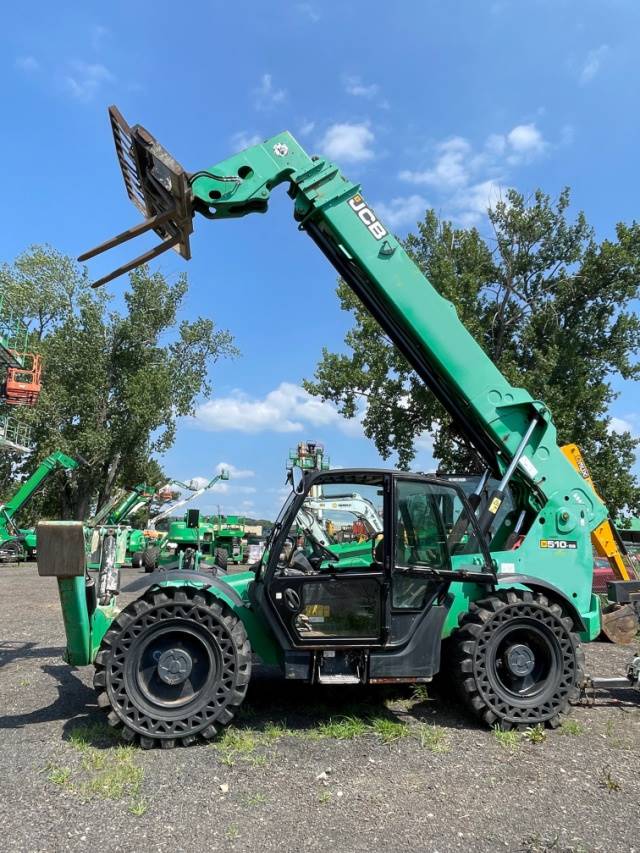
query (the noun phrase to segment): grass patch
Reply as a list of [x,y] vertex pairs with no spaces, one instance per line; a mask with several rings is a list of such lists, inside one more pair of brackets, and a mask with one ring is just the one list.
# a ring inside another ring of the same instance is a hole
[[513,730],[505,731],[502,730],[495,725],[492,729],[492,734],[501,747],[508,750],[515,750],[521,742],[521,736],[518,732]]
[[330,791],[325,791],[320,792],[318,797],[318,801],[323,804],[330,802],[332,795]]
[[251,730],[231,727],[226,729],[217,741],[213,742],[214,747],[223,751],[244,754],[250,754],[255,750],[259,742],[256,733]]
[[426,685],[422,684],[419,684],[414,686],[411,697],[412,702],[416,704],[420,704],[429,701],[428,691]]
[[429,724],[422,724],[419,729],[419,736],[420,746],[429,750],[435,753],[441,753],[448,752],[449,748],[447,735],[445,730],[440,726]]
[[370,728],[385,744],[389,744],[395,741],[408,736],[410,732],[409,726],[405,723],[383,717],[372,718],[370,724]]
[[240,835],[240,830],[236,824],[230,824],[226,831],[226,840],[232,841],[238,839]]
[[571,719],[567,719],[561,723],[559,730],[559,734],[567,736],[581,736],[584,732],[584,727],[578,721]]
[[84,751],[97,746],[108,746],[120,740],[118,733],[106,724],[97,722],[83,723],[73,728],[68,737],[70,744],[76,749],[80,751]]
[[132,802],[129,807],[129,811],[132,815],[137,816],[141,816],[145,814],[148,807],[146,801],[142,799],[137,799]]
[[83,789],[87,794],[94,795],[109,800],[118,800],[128,795],[134,798],[134,801],[138,799],[141,785],[144,777],[144,770],[134,763],[135,751],[131,746],[122,746],[116,748],[102,767],[98,771],[95,776],[84,784]]
[[247,795],[243,798],[243,802],[248,806],[255,806],[264,804],[268,802],[268,798],[265,794],[261,792],[254,793],[256,794]]
[[609,768],[603,768],[601,777],[599,781],[599,785],[610,793],[619,792],[623,786],[615,779],[613,777]]
[[104,751],[93,748],[89,748],[84,751],[82,759],[82,765],[86,771],[102,771],[107,765],[109,757]]
[[544,837],[538,834],[534,834],[525,838],[518,849],[521,853],[588,853],[587,848],[583,846],[580,842],[568,846],[560,841],[560,837],[557,834],[553,837]]
[[532,744],[536,744],[543,743],[547,738],[547,733],[543,725],[539,724],[532,727],[528,727],[523,734],[523,738]]
[[47,780],[53,784],[61,786],[66,785],[70,782],[71,776],[71,769],[68,767],[63,767],[53,764],[49,764],[46,769],[48,770]]
[[315,736],[319,738],[330,738],[340,740],[350,740],[368,733],[369,726],[366,720],[355,716],[343,716],[335,719],[331,718],[327,721],[320,724],[312,731]]
[[293,734],[292,730],[287,727],[285,723],[278,723],[270,722],[266,724],[263,733],[263,739],[269,742],[275,741],[285,736],[289,736]]

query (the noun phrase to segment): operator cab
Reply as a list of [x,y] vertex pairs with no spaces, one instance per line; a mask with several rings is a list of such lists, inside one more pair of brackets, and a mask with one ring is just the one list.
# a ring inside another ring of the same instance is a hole
[[[321,678],[327,667],[339,667],[336,675],[349,676],[359,681],[393,680],[429,677],[438,670],[441,629],[450,605],[449,585],[456,580],[494,581],[491,559],[462,488],[430,476],[371,470],[338,470],[306,474],[298,490],[293,491],[274,527],[258,571],[253,594],[259,598],[270,623],[285,650],[285,658],[301,662],[301,669],[285,667],[287,677]],[[367,523],[353,508],[366,506]],[[300,654],[303,649],[325,650],[320,654]]]

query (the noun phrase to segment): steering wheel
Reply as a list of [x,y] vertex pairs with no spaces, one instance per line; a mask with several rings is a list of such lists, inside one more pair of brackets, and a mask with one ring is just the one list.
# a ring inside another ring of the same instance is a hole
[[339,555],[332,551],[318,540],[311,531],[310,529],[305,529],[304,532],[305,536],[313,542],[314,550],[319,551],[324,558],[332,561],[333,562],[339,562],[340,559]]

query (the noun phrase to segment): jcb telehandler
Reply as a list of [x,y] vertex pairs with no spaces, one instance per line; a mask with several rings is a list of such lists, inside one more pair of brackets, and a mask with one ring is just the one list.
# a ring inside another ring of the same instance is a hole
[[[213,221],[266,212],[271,191],[286,184],[298,230],[308,234],[445,407],[498,482],[485,508],[477,517],[460,487],[435,477],[380,470],[339,470],[302,473],[283,507],[256,570],[228,577],[204,572],[158,572],[133,582],[140,596],[120,611],[115,599],[98,604],[85,570],[82,534],[73,523],[42,524],[38,533],[48,544],[38,571],[57,577],[67,635],[67,660],[74,665],[95,664],[94,684],[110,724],[148,748],[209,739],[230,720],[243,701],[251,675],[251,653],[280,666],[286,678],[330,684],[428,682],[445,664],[465,704],[488,724],[507,729],[541,723],[557,726],[585,680],[580,642],[593,639],[600,630],[600,605],[591,592],[592,558],[591,534],[607,517],[606,507],[559,449],[551,414],[545,404],[509,383],[458,319],[454,307],[438,294],[353,184],[329,160],[308,155],[286,131],[208,168],[187,173],[142,126],[129,127],[115,108],[109,111],[127,193],[146,217],[144,222],[81,257],[82,261],[145,231],[154,230],[164,242],[96,283],[100,285],[173,247],[187,260],[195,214]],[[358,493],[372,502],[382,519],[382,535],[372,539],[369,566],[353,566],[309,535],[292,543],[298,514],[318,484],[324,492]],[[487,542],[509,483],[523,517],[519,548],[489,552]],[[635,594],[635,584],[617,587],[619,598]],[[440,659],[445,638],[453,653]]]

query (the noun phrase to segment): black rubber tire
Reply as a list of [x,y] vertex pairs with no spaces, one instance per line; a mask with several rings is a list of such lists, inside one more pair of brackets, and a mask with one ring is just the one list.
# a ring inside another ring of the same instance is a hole
[[137,551],[132,553],[131,560],[131,564],[132,568],[141,568],[143,564],[143,551]]
[[[497,591],[485,599],[472,603],[468,611],[459,617],[460,627],[453,636],[453,680],[465,704],[488,725],[504,729],[523,729],[540,724],[557,727],[568,710],[570,702],[577,700],[584,677],[584,655],[578,636],[573,631],[573,622],[558,603],[551,602],[542,594],[524,590]],[[512,664],[516,669],[532,667],[531,673],[513,672]]]
[[148,546],[142,553],[142,558],[141,563],[142,567],[146,573],[152,573],[157,567],[160,554],[160,549],[156,546]]
[[222,548],[216,548],[214,556],[214,563],[217,568],[221,570],[226,572],[228,567],[228,555],[226,549]]
[[[178,744],[190,745],[200,737],[206,740],[213,738],[220,727],[229,724],[245,697],[251,673],[251,647],[243,624],[230,608],[205,590],[188,587],[155,587],[125,608],[114,621],[104,637],[95,662],[94,686],[98,695],[98,705],[106,711],[109,725],[120,730],[125,740],[132,742],[138,738],[142,748],[162,747],[171,748]],[[184,656],[178,666],[189,667],[186,675],[171,668],[175,663],[177,654]],[[167,660],[161,672],[161,663],[163,656]],[[179,681],[166,680],[178,677]]]

